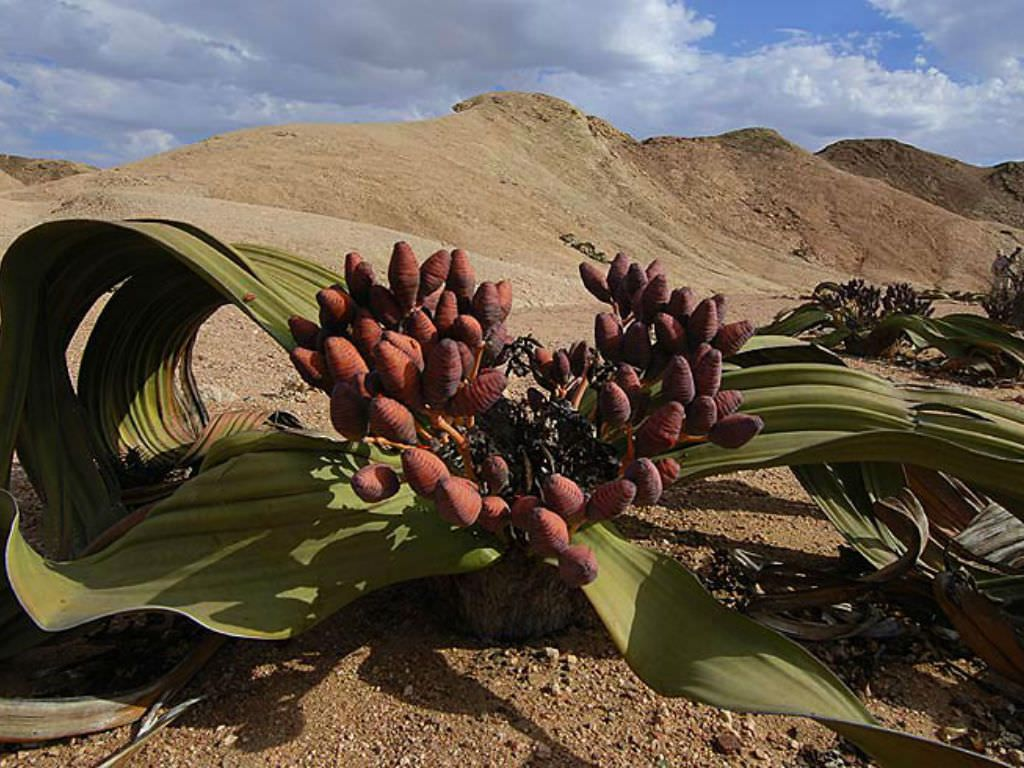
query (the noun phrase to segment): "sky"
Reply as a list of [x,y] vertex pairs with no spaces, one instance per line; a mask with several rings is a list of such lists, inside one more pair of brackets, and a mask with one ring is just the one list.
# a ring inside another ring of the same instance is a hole
[[982,165],[1024,158],[1024,0],[524,0],[0,0],[0,152],[68,158],[109,167],[230,130],[264,124],[412,120],[448,114],[453,103],[493,89],[539,91],[561,97],[641,138],[659,135],[706,135],[749,126],[769,126],[811,151],[846,137],[889,137]]

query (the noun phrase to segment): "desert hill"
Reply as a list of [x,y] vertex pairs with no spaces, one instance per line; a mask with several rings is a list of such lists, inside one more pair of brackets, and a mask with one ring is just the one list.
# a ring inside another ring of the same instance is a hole
[[[310,255],[328,257],[360,245],[343,236],[352,221],[462,247],[501,261],[495,269],[530,280],[539,275],[537,302],[567,306],[585,298],[573,275],[581,255],[559,239],[568,232],[610,254],[623,249],[641,258],[665,258],[673,277],[706,289],[769,293],[805,288],[821,279],[859,274],[878,280],[909,279],[924,285],[979,286],[997,249],[1008,245],[1005,224],[965,217],[877,180],[840,170],[828,158],[808,153],[768,129],[748,129],[712,137],[638,140],[560,100],[540,94],[502,92],[481,95],[455,105],[455,114],[426,121],[376,124],[309,124],[256,128],[223,135],[123,166],[5,192],[2,199],[54,215],[179,215],[211,228],[216,234],[275,242],[303,241]],[[231,209],[227,219],[211,213]]]
[[94,166],[66,160],[56,159],[32,158],[0,153],[0,172],[9,176],[26,185],[33,185],[61,179],[69,176],[100,170]]
[[0,191],[12,189],[22,186],[22,183],[2,170],[0,170]]
[[991,167],[976,166],[889,139],[842,140],[825,148],[817,153],[844,171],[881,180],[896,188],[965,217],[995,221],[1017,228],[1024,228],[1024,162],[1007,162]]

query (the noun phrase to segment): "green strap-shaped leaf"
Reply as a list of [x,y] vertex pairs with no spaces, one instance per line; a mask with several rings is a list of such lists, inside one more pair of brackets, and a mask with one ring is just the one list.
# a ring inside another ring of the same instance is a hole
[[788,714],[811,717],[843,735],[873,756],[883,768],[967,768],[1002,765],[985,757],[936,742],[879,727],[853,693],[807,651],[780,635],[721,605],[701,586],[698,580],[675,560],[622,539],[611,527],[600,523],[576,533],[576,540],[592,547],[600,564],[597,580],[583,589],[633,671],[649,686],[662,695],[684,697],[735,711]]
[[[367,448],[323,438],[297,434],[249,435],[222,440],[205,462],[202,473],[153,509],[145,519],[109,546],[93,555],[67,562],[48,561],[31,548],[14,525],[5,552],[10,583],[28,614],[46,630],[66,629],[100,617],[131,610],[162,609],[179,612],[220,633],[244,637],[274,639],[295,636],[358,597],[387,585],[425,576],[463,572],[485,567],[500,556],[490,536],[473,531],[453,529],[407,487],[385,502],[369,505],[356,498],[348,479],[371,455]],[[395,458],[373,453],[373,459],[395,462]]]

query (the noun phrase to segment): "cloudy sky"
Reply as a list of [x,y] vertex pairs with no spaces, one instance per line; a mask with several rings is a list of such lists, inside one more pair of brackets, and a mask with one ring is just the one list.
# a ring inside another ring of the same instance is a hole
[[982,164],[1024,157],[1024,0],[467,0],[0,0],[0,152],[68,157],[102,165],[116,164],[239,127],[282,122],[408,120],[444,114],[460,99],[492,89],[538,90],[560,96],[638,136],[708,134],[750,125],[769,125],[812,151],[845,136],[887,136]]

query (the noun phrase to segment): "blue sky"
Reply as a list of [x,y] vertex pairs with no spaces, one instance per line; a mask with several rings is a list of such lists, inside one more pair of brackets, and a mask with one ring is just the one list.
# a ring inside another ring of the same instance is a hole
[[1024,158],[1024,57],[1018,34],[1024,27],[1024,0],[567,0],[345,0],[216,0],[0,0],[0,152],[69,157],[102,165],[122,163],[217,133],[255,125],[303,121],[406,120],[443,115],[460,99],[496,88],[541,90],[566,99],[636,135],[700,135],[753,125],[769,125],[812,151],[846,137],[887,136],[981,164]]

